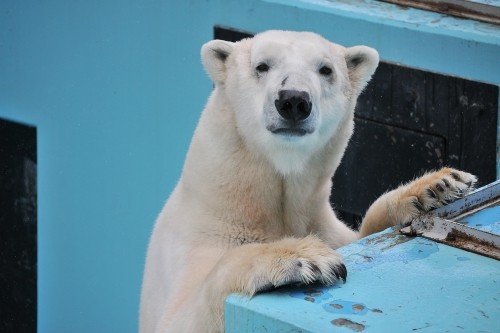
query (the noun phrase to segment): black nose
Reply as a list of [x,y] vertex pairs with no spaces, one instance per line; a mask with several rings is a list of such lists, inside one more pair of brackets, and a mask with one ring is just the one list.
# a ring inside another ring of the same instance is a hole
[[307,92],[294,90],[281,90],[278,95],[279,99],[275,100],[275,105],[279,114],[286,120],[295,121],[300,121],[305,119],[310,116],[312,105],[310,101],[309,95]]

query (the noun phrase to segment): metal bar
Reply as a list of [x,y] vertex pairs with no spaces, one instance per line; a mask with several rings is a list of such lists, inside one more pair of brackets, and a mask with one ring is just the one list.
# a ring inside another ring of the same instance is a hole
[[433,216],[424,216],[414,220],[411,225],[400,230],[404,234],[414,236],[421,236],[442,243],[476,253],[500,260],[500,236],[480,230],[468,227],[465,225]]

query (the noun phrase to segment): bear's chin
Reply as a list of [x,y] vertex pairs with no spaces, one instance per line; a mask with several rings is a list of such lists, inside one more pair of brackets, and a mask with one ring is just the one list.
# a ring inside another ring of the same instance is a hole
[[310,133],[302,128],[300,132],[296,127],[295,129],[288,129],[276,132],[267,131],[269,135],[266,140],[260,142],[258,152],[263,153],[265,157],[273,166],[276,172],[284,176],[295,175],[299,175],[304,172],[309,161],[313,155],[317,152],[319,148],[323,146],[322,142],[318,142],[318,136],[316,131]]

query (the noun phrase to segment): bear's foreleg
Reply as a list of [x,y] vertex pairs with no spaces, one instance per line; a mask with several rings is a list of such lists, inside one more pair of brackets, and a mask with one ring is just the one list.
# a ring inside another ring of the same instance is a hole
[[230,293],[237,293],[251,296],[257,292],[275,287],[294,284],[308,284],[316,281],[327,285],[346,280],[347,272],[340,255],[315,236],[311,235],[301,239],[287,238],[269,243],[255,243],[242,245],[228,250],[215,265],[204,281],[190,299],[185,301],[183,307],[171,322],[168,329],[161,332],[223,332],[224,322],[223,318],[224,300]]
[[441,170],[428,173],[421,177],[415,180],[386,193],[377,199],[369,208],[359,230],[359,236],[362,237],[381,231],[389,227],[399,224],[407,224],[419,215],[434,208],[440,207],[461,197],[462,197],[473,189],[477,179],[474,175],[461,171],[450,168],[442,168]]

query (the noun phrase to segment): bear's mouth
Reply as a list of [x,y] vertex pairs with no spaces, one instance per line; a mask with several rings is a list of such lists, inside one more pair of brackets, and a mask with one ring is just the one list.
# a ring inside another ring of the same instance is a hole
[[288,136],[303,136],[309,133],[304,129],[302,128],[275,128],[277,129],[273,129],[270,131],[274,134]]

